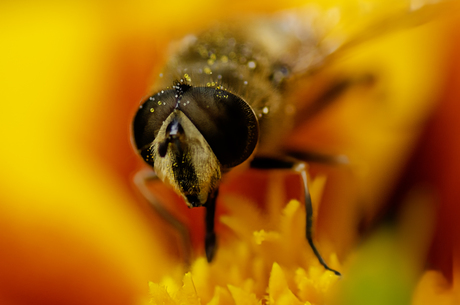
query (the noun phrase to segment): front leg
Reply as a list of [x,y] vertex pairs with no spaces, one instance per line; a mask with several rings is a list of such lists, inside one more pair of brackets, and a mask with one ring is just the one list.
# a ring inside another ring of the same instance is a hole
[[181,249],[187,266],[191,261],[191,249],[192,249],[189,231],[185,225],[176,217],[167,210],[150,190],[147,184],[150,181],[159,180],[159,179],[155,172],[149,168],[145,168],[136,173],[134,177],[134,182],[140,192],[159,216],[175,229],[179,233],[181,240]]
[[206,209],[205,222],[206,231],[205,240],[205,250],[207,261],[211,262],[215,254],[217,248],[217,244],[216,235],[214,230],[215,218],[216,200],[218,193],[218,188],[212,193],[211,193],[205,205]]
[[306,238],[311,248],[321,265],[326,269],[330,271],[339,276],[341,275],[339,272],[329,267],[325,262],[315,245],[313,239],[313,209],[312,202],[308,186],[306,170],[306,163],[302,161],[294,160],[287,158],[283,159],[267,158],[263,158],[259,157],[254,159],[251,163],[251,168],[262,169],[284,169],[293,170],[301,176],[302,181],[304,190],[306,213]]

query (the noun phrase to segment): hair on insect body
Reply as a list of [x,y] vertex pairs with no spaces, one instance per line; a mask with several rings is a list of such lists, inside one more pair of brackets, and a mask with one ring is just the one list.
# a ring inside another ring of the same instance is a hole
[[189,207],[206,207],[205,224],[206,228],[205,253],[209,262],[213,259],[217,246],[214,222],[216,200],[222,175],[243,162],[249,162],[250,167],[260,169],[284,169],[296,172],[301,177],[306,211],[306,238],[317,259],[328,270],[340,275],[338,271],[330,268],[323,259],[313,241],[313,210],[307,182],[306,162],[346,163],[344,156],[328,156],[311,152],[283,151],[278,144],[295,128],[300,116],[308,117],[317,114],[349,87],[369,78],[345,79],[333,80],[307,109],[296,109],[294,89],[325,65],[341,50],[367,39],[366,35],[339,47],[321,44],[321,35],[316,28],[309,26],[308,17],[298,12],[258,18],[234,23],[221,23],[196,36],[189,36],[184,39],[164,67],[160,76],[155,84],[151,95],[143,101],[136,114],[133,123],[133,136],[136,149],[151,169],[140,171],[135,178],[137,186],[159,214],[182,234],[185,249],[190,248],[187,231],[184,225],[165,209],[147,187],[147,180],[158,179],[170,185],[181,196]]

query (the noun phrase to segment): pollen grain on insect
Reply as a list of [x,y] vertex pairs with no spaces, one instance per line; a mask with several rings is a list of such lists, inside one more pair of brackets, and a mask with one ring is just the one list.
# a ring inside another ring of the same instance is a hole
[[191,82],[191,78],[190,78],[189,74],[185,73],[183,76],[184,78],[187,82]]
[[158,101],[158,105],[161,105],[163,103],[160,101]]
[[212,74],[212,70],[208,67],[205,67],[204,70],[205,73],[209,75]]
[[208,65],[212,65],[214,64],[216,59],[216,55],[215,54],[211,54],[209,59],[207,61]]
[[156,99],[153,97],[149,97],[149,101],[150,100],[154,101]]
[[250,60],[247,64],[248,68],[253,69],[256,67],[256,62],[251,60],[251,62]]
[[264,114],[268,114],[269,113],[269,109],[266,105],[262,110],[262,111]]
[[153,113],[155,109],[154,108],[150,108],[150,112]]

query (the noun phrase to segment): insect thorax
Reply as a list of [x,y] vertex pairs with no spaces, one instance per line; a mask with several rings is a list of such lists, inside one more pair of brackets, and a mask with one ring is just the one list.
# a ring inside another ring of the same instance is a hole
[[196,87],[210,87],[222,89],[240,97],[248,103],[254,111],[259,122],[260,132],[259,149],[273,150],[281,137],[291,126],[292,108],[285,96],[284,82],[289,76],[289,65],[280,61],[267,51],[265,47],[241,31],[227,26],[219,26],[198,36],[192,36],[185,38],[179,46],[177,52],[166,65],[155,86],[156,91],[170,87],[173,82],[177,80]]

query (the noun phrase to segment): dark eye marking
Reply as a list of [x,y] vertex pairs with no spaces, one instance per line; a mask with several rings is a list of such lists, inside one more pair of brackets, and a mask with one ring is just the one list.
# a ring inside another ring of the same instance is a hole
[[258,141],[259,132],[257,119],[253,110],[245,101],[238,96],[224,90],[210,87],[192,87],[183,94],[179,108],[190,120],[200,132],[206,140],[221,164],[225,167],[233,167],[245,161],[253,152]]
[[[147,163],[153,165],[150,147],[156,137],[163,123],[175,109],[182,111],[196,127],[207,142],[223,167],[233,167],[245,161],[252,153],[257,145],[259,134],[258,122],[253,110],[242,98],[227,91],[210,87],[193,87],[187,84],[176,82],[172,88],[153,95],[146,100],[138,110],[133,123],[134,140],[137,148]],[[165,155],[169,143],[176,140],[168,134],[166,141],[160,144],[159,152],[161,157]]]

